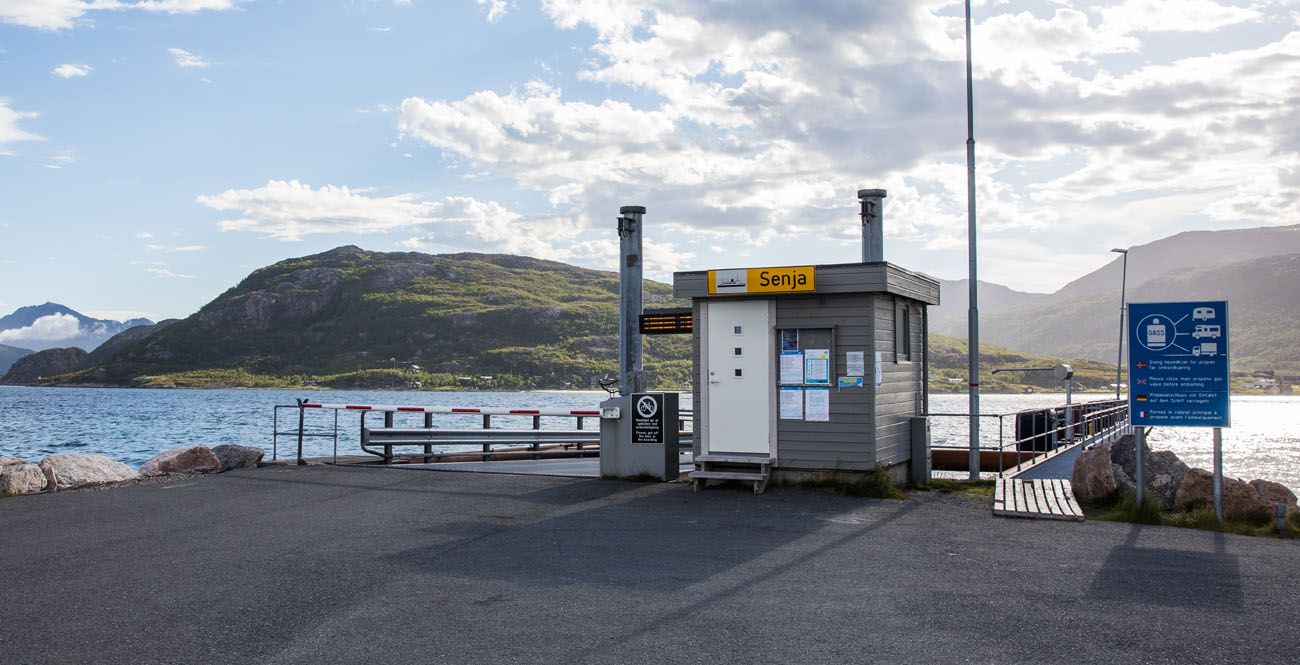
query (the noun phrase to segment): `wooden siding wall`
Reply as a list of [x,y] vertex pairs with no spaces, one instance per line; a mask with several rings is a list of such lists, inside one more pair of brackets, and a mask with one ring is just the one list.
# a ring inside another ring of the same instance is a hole
[[[777,299],[775,328],[833,329],[833,348],[830,422],[777,420],[779,468],[814,470],[870,470],[877,465],[890,466],[910,460],[910,417],[920,413],[924,343],[922,332],[923,303],[886,293],[786,296]],[[692,302],[696,325],[693,335],[694,379],[693,383],[694,429],[698,434],[704,429],[701,391],[708,381],[701,363],[703,336],[700,298]],[[895,307],[899,302],[909,304],[911,343],[911,362],[894,362]],[[833,381],[846,370],[848,351],[865,351],[864,388],[837,390]],[[875,351],[882,352],[882,387],[874,387]],[[773,382],[780,378],[774,357]],[[700,437],[696,436],[695,451],[700,453]]]
[[[874,350],[882,354],[882,385],[875,390],[875,437],[876,461],[882,466],[889,466],[910,460],[910,418],[920,414],[924,343],[922,332],[922,303],[916,301],[887,294],[873,295],[876,316],[874,334]],[[911,352],[910,361],[895,359],[895,315],[901,305],[906,305],[910,321]]]
[[[874,468],[876,460],[872,436],[873,427],[872,406],[873,396],[871,370],[873,294],[846,294],[830,296],[785,296],[777,299],[776,328],[832,329],[833,347],[829,422],[811,422],[796,420],[777,420],[778,464],[779,468],[808,469],[864,470]],[[863,351],[868,358],[863,388],[836,390],[835,378],[845,373],[848,351]]]

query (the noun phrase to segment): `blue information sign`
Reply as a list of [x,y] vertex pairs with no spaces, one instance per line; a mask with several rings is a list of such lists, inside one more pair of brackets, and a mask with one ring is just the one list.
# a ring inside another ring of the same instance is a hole
[[1133,426],[1230,427],[1229,333],[1227,301],[1202,301],[1165,303],[1132,303],[1128,304],[1129,378],[1130,419]]

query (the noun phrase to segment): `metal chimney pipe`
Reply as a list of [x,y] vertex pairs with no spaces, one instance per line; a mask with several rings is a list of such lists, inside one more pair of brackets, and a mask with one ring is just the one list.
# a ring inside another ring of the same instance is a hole
[[639,330],[639,320],[643,307],[642,217],[647,209],[642,206],[622,206],[618,220],[618,233],[620,240],[620,260],[619,369],[619,386],[621,396],[644,391],[642,340]]
[[862,240],[862,262],[884,262],[883,243],[883,199],[888,195],[885,189],[862,189],[856,192],[861,204]]

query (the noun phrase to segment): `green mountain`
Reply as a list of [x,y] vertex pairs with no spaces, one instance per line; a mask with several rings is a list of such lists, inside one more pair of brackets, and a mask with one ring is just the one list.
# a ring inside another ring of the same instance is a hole
[[[256,271],[191,316],[156,328],[141,339],[124,341],[111,357],[59,379],[63,382],[121,385],[273,384],[277,379],[337,386],[466,386],[499,388],[589,386],[593,377],[617,372],[618,275],[528,257],[464,253],[448,255],[369,252],[350,245],[312,256],[286,260]],[[683,385],[689,374],[689,338],[648,339],[646,367],[660,385]],[[671,305],[671,286],[646,281],[645,300],[647,307]]]

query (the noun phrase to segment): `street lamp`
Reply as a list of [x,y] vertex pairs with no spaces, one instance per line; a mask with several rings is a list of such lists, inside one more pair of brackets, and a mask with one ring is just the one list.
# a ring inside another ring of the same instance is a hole
[[1126,297],[1125,291],[1126,287],[1127,258],[1128,250],[1116,248],[1111,250],[1111,252],[1123,255],[1123,263],[1121,287],[1121,299],[1118,352],[1117,358],[1116,389],[1116,400],[1121,399],[1121,385],[1123,350],[1125,331]]

